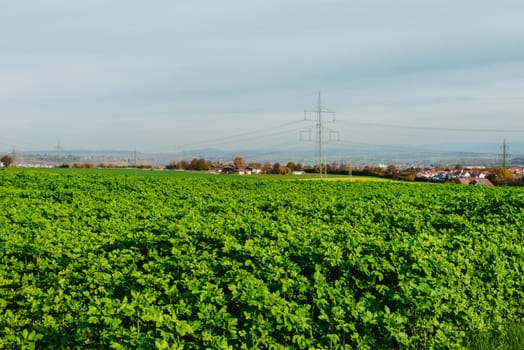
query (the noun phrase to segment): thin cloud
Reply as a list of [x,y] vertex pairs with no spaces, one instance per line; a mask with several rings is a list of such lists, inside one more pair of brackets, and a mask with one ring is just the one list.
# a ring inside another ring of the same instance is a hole
[[[214,1],[82,1],[53,0],[5,3],[0,16],[0,110],[13,134],[9,138],[24,144],[53,144],[58,139],[67,139],[68,146],[90,148],[89,140],[97,139],[92,148],[137,148],[160,150],[191,143],[196,137],[209,139],[278,124],[314,104],[318,90],[322,91],[329,106],[343,118],[365,122],[431,126],[436,121],[446,127],[460,129],[479,122],[483,127],[524,128],[521,116],[524,105],[515,93],[523,88],[524,33],[521,29],[524,4],[519,1],[504,1],[496,3],[467,1],[369,1],[315,0],[278,2],[274,0],[247,2],[238,0]],[[414,135],[412,130],[395,130],[395,135],[376,128],[367,135],[370,140],[398,142]],[[279,139],[296,140],[296,134],[284,135]],[[460,132],[446,136],[461,139]]]

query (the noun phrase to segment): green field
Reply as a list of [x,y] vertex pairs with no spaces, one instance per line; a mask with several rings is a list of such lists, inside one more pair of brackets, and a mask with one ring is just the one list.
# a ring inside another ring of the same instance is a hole
[[306,181],[292,177],[260,178],[143,170],[67,169],[30,171],[11,169],[0,174],[0,348],[72,349],[99,348],[134,349],[205,348],[242,349],[293,348],[336,349],[443,349],[480,348],[503,344],[503,349],[520,348],[524,339],[524,188],[485,188],[472,186],[411,184],[388,182],[332,181]]
[[[319,180],[319,176],[316,174],[294,175],[290,174],[285,175],[275,174],[243,175],[228,175],[199,171],[172,170],[116,168],[46,168],[24,169],[18,169],[10,168],[7,172],[37,173],[57,174],[66,175],[78,174],[115,175],[158,177],[176,177],[189,178],[200,177],[212,177],[216,176],[225,177],[241,177],[246,179],[290,181],[301,180]],[[335,175],[330,175],[323,181],[345,181],[368,182],[391,182],[392,180],[377,177],[361,176]]]
[[186,171],[141,169],[121,168],[45,168],[19,169],[11,168],[6,171],[12,173],[34,174],[39,173],[61,175],[73,175],[77,174],[92,175],[114,175],[129,176],[152,177],[173,177],[188,178],[217,176],[214,174],[198,171]]

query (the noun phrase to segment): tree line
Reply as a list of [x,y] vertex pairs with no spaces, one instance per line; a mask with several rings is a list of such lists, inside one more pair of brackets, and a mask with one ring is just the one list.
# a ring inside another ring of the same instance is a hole
[[308,167],[304,167],[301,163],[289,162],[284,165],[279,162],[269,163],[271,162],[253,162],[247,163],[243,157],[237,156],[230,163],[226,163],[218,161],[212,161],[201,158],[194,158],[190,161],[184,160],[178,161],[174,161],[167,165],[166,169],[201,171],[208,171],[226,168],[229,168],[235,170],[244,170],[248,168],[255,169],[260,169],[263,173],[272,174],[288,174],[294,171],[303,171]]
[[[294,172],[302,172],[308,174],[314,174],[319,172],[318,167],[313,165],[304,165],[300,163],[290,161],[286,163],[276,162],[253,162],[247,163],[243,157],[237,156],[229,163],[215,162],[201,158],[194,158],[190,161],[184,160],[172,162],[166,166],[166,169],[172,169],[198,171],[209,171],[221,169],[227,169],[232,171],[243,170],[247,168],[260,169],[262,173],[269,174],[279,174],[283,175],[290,174]],[[377,177],[403,181],[421,181],[417,177],[417,173],[425,169],[418,167],[399,168],[394,165],[389,165],[386,167],[367,165],[366,166],[352,167],[346,164],[331,163],[326,165],[327,173],[335,175],[348,175]],[[524,185],[524,178],[518,178],[514,173],[507,169],[500,167],[495,167],[490,169],[487,178],[495,185]],[[451,168],[440,168],[436,170],[450,171],[455,170],[463,170],[462,165],[458,164]]]
[[[304,165],[299,162],[290,161],[286,163],[276,162],[253,162],[247,163],[242,156],[237,156],[229,163],[225,163],[218,161],[213,161],[202,158],[194,158],[190,161],[186,160],[174,161],[165,166],[166,169],[175,170],[204,171],[215,171],[223,169],[228,169],[232,172],[237,171],[242,171],[248,168],[255,169],[260,169],[262,173],[269,174],[279,174],[283,175],[290,174],[294,172],[302,172],[308,174],[314,174],[319,172],[318,166],[312,165]],[[327,174],[340,175],[348,175],[377,177],[405,181],[421,181],[415,176],[421,171],[426,169],[418,167],[412,167],[399,169],[394,165],[390,165],[386,167],[374,166],[369,165],[357,167],[351,167],[346,164],[331,163],[326,165]],[[494,167],[489,170],[488,180],[495,185],[524,186],[524,177],[518,177],[511,171],[502,167]],[[120,166],[108,164],[98,164],[98,168],[135,167],[145,169],[150,169],[154,167],[150,165],[124,166]],[[4,155],[0,159],[4,169],[13,165],[13,158],[9,155]],[[454,170],[463,170],[463,166],[458,164],[453,168],[438,168],[437,170],[451,171]],[[91,168],[96,167],[92,164],[75,164],[71,167],[83,168]],[[69,165],[60,165],[63,167],[70,167]]]

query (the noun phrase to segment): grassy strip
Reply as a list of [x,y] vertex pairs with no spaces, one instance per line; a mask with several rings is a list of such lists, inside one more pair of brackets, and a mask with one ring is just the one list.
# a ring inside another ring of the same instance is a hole
[[[201,171],[156,170],[146,169],[142,169],[122,168],[118,169],[112,168],[9,168],[7,172],[40,173],[63,175],[80,174],[99,174],[112,175],[135,176],[160,177],[195,178],[218,176],[217,174]],[[261,180],[283,180],[287,181],[304,180],[319,181],[320,179],[317,174],[294,175],[264,174],[259,175],[219,175],[219,176],[231,178],[247,178]],[[338,181],[361,182],[390,182],[394,180],[382,178],[363,176],[331,175],[321,181]]]
[[467,340],[466,347],[471,350],[520,350],[524,349],[524,322],[514,323],[504,325],[496,330],[479,333],[472,336]]

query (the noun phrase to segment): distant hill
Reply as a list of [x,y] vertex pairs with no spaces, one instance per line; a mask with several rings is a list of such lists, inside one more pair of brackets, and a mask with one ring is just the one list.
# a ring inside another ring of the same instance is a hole
[[[304,164],[315,164],[315,151],[314,144],[310,143],[293,147],[279,148],[223,150],[218,148],[210,148],[187,150],[172,152],[145,153],[126,150],[63,150],[59,156],[56,151],[41,151],[23,152],[19,154],[19,162],[52,164],[60,161],[68,164],[77,163],[117,163],[121,165],[134,164],[136,154],[136,162],[140,164],[147,164],[163,166],[176,161],[202,158],[213,161],[230,162],[237,156],[243,156],[247,162],[277,162],[285,163],[289,161],[300,162]],[[344,145],[336,144],[326,144],[326,159],[328,163],[350,163],[355,165],[366,164],[399,164],[440,165],[453,164],[493,166],[502,163],[501,145],[490,143],[466,143],[418,145]],[[509,150],[508,163],[515,165],[524,165],[524,142],[509,143]]]

